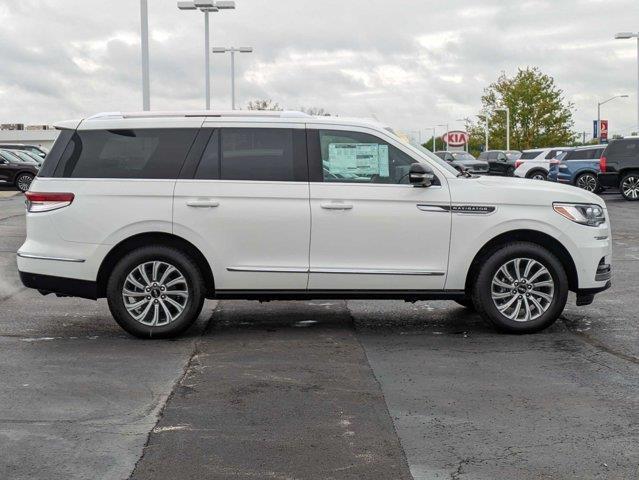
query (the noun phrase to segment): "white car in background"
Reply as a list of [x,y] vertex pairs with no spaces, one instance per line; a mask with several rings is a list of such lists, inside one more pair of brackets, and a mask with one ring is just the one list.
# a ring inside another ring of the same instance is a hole
[[574,149],[571,147],[556,147],[554,148],[548,148],[524,150],[521,156],[516,162],[514,175],[518,177],[540,180],[546,180],[550,167],[550,161],[556,158],[564,152]]

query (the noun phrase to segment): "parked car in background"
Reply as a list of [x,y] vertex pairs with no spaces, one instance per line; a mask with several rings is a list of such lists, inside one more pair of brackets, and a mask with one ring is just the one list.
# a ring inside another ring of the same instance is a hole
[[557,148],[546,148],[525,150],[520,158],[515,163],[515,176],[539,180],[546,180],[550,167],[551,160],[556,159],[564,152],[572,149],[572,147],[561,147]]
[[478,160],[486,161],[489,165],[489,173],[494,175],[513,176],[515,169],[514,165],[516,161],[515,156],[511,154],[511,157],[509,158],[506,151],[502,150],[490,150],[483,152],[479,155]]
[[17,156],[9,150],[0,150],[0,181],[12,184],[17,187],[20,191],[25,192],[29,189],[31,183],[39,170],[38,164],[34,161],[26,161]]
[[23,150],[28,152],[33,153],[44,159],[49,151],[41,147],[33,145],[19,144],[0,144],[0,149],[19,150]]
[[604,187],[619,188],[622,195],[626,200],[635,201],[639,200],[639,137],[632,137],[623,139],[611,141],[603,153],[600,160],[600,172],[598,175],[598,182]]
[[481,174],[487,174],[489,169],[488,163],[485,161],[475,159],[475,157],[469,153],[465,152],[437,151],[435,154],[443,160],[447,162],[456,169],[460,171],[466,171],[470,173]]
[[585,190],[595,193],[601,191],[601,186],[598,180],[597,176],[600,170],[600,158],[606,146],[604,145],[589,146],[579,147],[567,152],[562,158],[551,162],[550,171],[548,176],[548,180],[576,186]]

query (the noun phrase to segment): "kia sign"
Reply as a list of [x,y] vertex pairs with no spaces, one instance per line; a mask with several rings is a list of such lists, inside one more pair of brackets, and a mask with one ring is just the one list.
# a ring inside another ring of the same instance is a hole
[[467,144],[469,139],[469,135],[467,132],[459,131],[450,131],[442,136],[442,141],[446,143],[450,147],[461,147]]

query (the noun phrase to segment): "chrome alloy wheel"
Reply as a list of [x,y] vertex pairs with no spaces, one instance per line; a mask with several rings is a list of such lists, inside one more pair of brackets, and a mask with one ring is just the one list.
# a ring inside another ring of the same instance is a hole
[[582,174],[577,180],[577,184],[576,186],[582,189],[586,190],[590,192],[595,192],[597,189],[597,180],[595,176],[591,174]]
[[25,192],[29,190],[31,184],[33,179],[30,175],[20,175],[17,180],[16,185],[21,192]]
[[622,192],[625,197],[630,199],[635,200],[639,199],[639,176],[632,175],[626,177],[623,181],[621,187]]
[[542,173],[538,172],[533,175],[532,175],[531,179],[536,180],[546,180],[546,175],[545,175]]
[[124,305],[131,317],[142,324],[149,326],[164,326],[177,319],[184,310],[189,298],[188,286],[184,275],[174,266],[162,261],[150,261],[137,266],[128,274],[123,285],[122,294]]
[[509,319],[518,322],[525,322],[537,319],[549,309],[554,297],[555,285],[552,276],[546,267],[539,262],[529,258],[517,258],[508,261],[499,268],[492,279],[491,292],[492,299],[499,312]]

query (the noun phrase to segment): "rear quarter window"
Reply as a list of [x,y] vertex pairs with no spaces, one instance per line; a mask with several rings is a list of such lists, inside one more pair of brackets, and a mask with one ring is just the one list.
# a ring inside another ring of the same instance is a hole
[[77,131],[73,133],[55,168],[54,177],[85,178],[126,178],[149,179],[173,179],[177,177],[197,133],[199,129],[116,129],[114,130],[95,130]]

